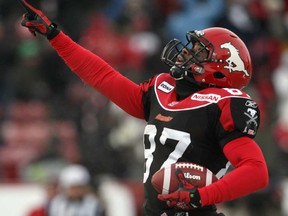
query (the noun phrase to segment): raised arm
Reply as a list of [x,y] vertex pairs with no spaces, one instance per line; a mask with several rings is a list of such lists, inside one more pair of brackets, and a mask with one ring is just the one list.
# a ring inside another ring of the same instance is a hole
[[76,43],[68,36],[61,31],[57,29],[57,25],[53,23],[47,18],[43,12],[34,7],[25,0],[19,0],[23,7],[26,9],[27,13],[24,14],[21,22],[22,26],[27,27],[31,33],[35,36],[38,34],[44,35],[50,42],[52,46],[70,69],[78,75],[81,79],[104,95],[129,114],[138,118],[144,118],[144,113],[142,103],[142,91],[144,91],[141,85],[137,85],[114,69],[102,59],[88,50]]
[[58,54],[65,62],[68,67],[80,77],[83,81],[91,86],[104,95],[120,107],[129,114],[138,118],[143,118],[142,93],[142,87],[136,84],[124,76],[114,69],[107,63],[102,59],[88,50],[82,47],[76,43],[69,37],[62,32],[60,32],[57,36],[50,41],[52,47],[56,50]]

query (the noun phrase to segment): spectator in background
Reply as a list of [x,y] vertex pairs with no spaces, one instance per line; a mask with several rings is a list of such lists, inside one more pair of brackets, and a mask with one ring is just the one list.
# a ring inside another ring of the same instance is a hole
[[57,181],[54,179],[48,179],[47,182],[44,183],[44,187],[46,194],[46,202],[44,205],[34,208],[29,212],[27,216],[48,216],[48,211],[50,204],[51,200],[56,196],[58,192]]
[[277,105],[277,117],[272,129],[273,139],[275,143],[277,148],[276,155],[273,165],[273,170],[274,174],[279,180],[279,189],[282,195],[281,210],[284,215],[288,215],[288,173],[287,169],[288,159],[288,113],[288,94],[287,96],[288,88],[288,50],[287,48],[283,50],[280,62],[280,64],[273,73],[272,81],[273,83],[278,101]]
[[103,207],[98,197],[94,194],[90,188],[90,175],[88,171],[84,166],[76,164],[72,164],[67,167],[60,173],[59,180],[59,194],[52,199],[48,211],[49,216],[84,216],[99,216],[103,215]]
[[215,0],[181,0],[179,6],[178,10],[171,12],[167,19],[166,24],[166,28],[168,36],[166,39],[173,37],[177,38],[184,42],[185,38],[182,33],[187,31],[187,26],[192,25],[194,29],[202,29],[210,27],[214,25],[214,21],[222,14],[225,5],[223,0],[213,1]]
[[[276,94],[279,100],[278,104],[278,108],[277,112],[278,114],[276,123],[274,127],[274,136],[275,140],[278,145],[278,146],[285,155],[284,157],[286,161],[287,159],[288,147],[288,111],[287,113],[288,107],[288,94],[287,96],[288,88],[288,49],[286,49],[282,54],[281,63],[274,72],[273,74],[272,81],[275,88]],[[285,171],[285,175],[288,175],[286,165],[280,168]]]

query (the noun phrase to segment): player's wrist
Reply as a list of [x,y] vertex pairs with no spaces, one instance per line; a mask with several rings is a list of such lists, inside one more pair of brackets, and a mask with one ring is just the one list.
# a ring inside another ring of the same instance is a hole
[[198,208],[202,207],[201,199],[200,194],[197,188],[195,188],[191,190],[190,193],[190,203],[193,208]]
[[57,28],[57,24],[53,23],[47,28],[49,28],[49,32],[48,32],[46,37],[47,37],[48,40],[50,40],[56,37],[60,32],[61,31]]

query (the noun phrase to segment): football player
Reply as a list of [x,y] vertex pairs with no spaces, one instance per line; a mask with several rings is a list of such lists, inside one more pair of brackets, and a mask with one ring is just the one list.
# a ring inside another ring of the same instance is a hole
[[[249,53],[246,46],[238,36],[227,29],[214,27],[198,31],[187,31],[185,43],[173,38],[164,48],[160,59],[170,67],[169,73],[162,73],[138,85],[122,75],[100,57],[77,44],[54,24],[39,10],[22,0],[24,6],[28,12],[23,15],[22,25],[27,28],[35,35],[39,33],[47,37],[51,45],[71,70],[77,74],[81,79],[111,100],[129,114],[148,123],[144,131],[145,155],[145,169],[143,178],[145,197],[143,215],[148,216],[182,215],[205,216],[224,215],[217,212],[216,204],[242,197],[268,186],[268,171],[263,154],[258,144],[253,140],[259,127],[260,113],[256,102],[242,90],[250,81],[252,74],[252,65]],[[176,192],[169,194],[158,194],[151,184],[151,177],[159,169],[176,162],[192,162],[208,168],[220,179],[216,182],[206,187],[198,188],[181,186]],[[234,167],[233,171],[226,173],[230,165]]]

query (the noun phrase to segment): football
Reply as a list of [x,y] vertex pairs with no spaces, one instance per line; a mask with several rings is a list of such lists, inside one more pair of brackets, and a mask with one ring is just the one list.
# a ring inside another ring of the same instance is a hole
[[216,176],[208,169],[202,166],[193,163],[179,162],[166,167],[162,168],[155,173],[152,177],[151,182],[153,186],[158,193],[165,194],[171,193],[175,191],[179,188],[179,182],[176,174],[176,170],[179,169],[183,174],[186,180],[190,182],[193,186],[197,187],[201,187],[209,185],[218,180]]

